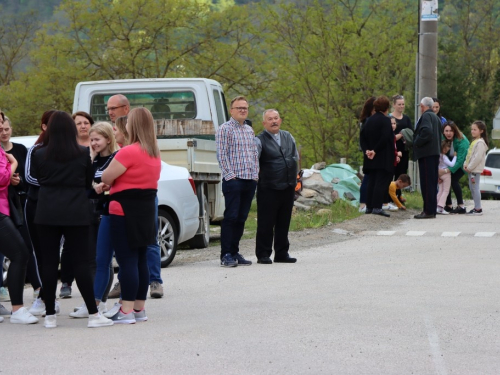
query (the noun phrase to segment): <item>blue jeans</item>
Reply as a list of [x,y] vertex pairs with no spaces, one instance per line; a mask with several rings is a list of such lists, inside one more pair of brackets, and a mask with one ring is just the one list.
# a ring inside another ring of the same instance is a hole
[[[150,279],[149,280],[150,284],[155,281],[163,284],[161,277],[161,254],[160,247],[158,243],[158,239],[156,236],[156,243],[148,246],[146,251],[148,268],[149,268]],[[155,233],[158,233],[158,222],[157,218],[158,214],[158,199],[156,196],[155,201]]]
[[257,184],[255,180],[232,179],[228,181],[223,180],[222,185],[222,190],[225,200],[225,205],[224,218],[221,224],[221,258],[225,253],[237,254],[239,251],[239,243],[244,231],[245,222],[247,218],[255,192]]
[[115,250],[116,258],[120,268],[121,299],[125,301],[146,300],[149,286],[149,273],[146,254],[146,247],[130,248],[126,229],[125,216],[110,215],[111,239],[112,246]]
[[94,291],[95,299],[100,301],[103,300],[104,293],[108,288],[108,284],[111,278],[114,276],[112,268],[110,272],[113,254],[113,248],[111,243],[110,226],[110,217],[106,215],[102,215],[97,238],[96,253],[96,271],[94,283]]

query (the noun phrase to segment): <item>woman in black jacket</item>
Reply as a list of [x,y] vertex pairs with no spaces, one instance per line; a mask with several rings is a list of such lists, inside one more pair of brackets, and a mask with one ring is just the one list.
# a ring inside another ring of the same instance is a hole
[[55,296],[57,284],[60,244],[61,235],[65,237],[65,241],[71,254],[76,281],[89,311],[89,317],[88,328],[112,325],[112,321],[99,314],[94,300],[92,279],[89,262],[89,227],[90,219],[89,204],[86,192],[91,187],[93,171],[89,153],[87,148],[78,145],[75,122],[67,112],[57,111],[50,118],[44,143],[33,156],[31,168],[32,176],[37,179],[40,185],[37,208],[34,221],[38,228],[39,237],[44,260],[42,274],[46,310],[45,327],[50,328],[56,327]]
[[372,116],[368,118],[361,132],[360,141],[362,149],[366,150],[364,155],[363,172],[370,175],[367,191],[366,214],[372,213],[388,217],[391,215],[382,210],[383,201],[387,193],[393,175],[396,152],[393,133],[390,118],[387,117],[390,104],[389,99],[384,96],[379,96],[375,101],[373,107],[376,112]]

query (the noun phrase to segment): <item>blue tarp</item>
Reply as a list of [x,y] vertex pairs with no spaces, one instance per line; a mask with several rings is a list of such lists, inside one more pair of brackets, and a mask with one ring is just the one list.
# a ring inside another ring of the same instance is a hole
[[[360,180],[357,176],[357,171],[355,170],[347,164],[332,164],[319,171],[324,181],[331,183],[332,179],[339,178],[339,183],[332,183],[333,187],[339,194],[339,198],[343,199],[349,202],[354,206],[359,206],[360,190]],[[344,196],[345,191],[352,193],[356,200],[352,201],[347,200]]]

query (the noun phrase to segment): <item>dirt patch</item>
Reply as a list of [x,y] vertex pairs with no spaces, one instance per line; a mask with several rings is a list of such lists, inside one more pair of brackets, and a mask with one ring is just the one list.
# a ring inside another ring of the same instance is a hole
[[[374,231],[385,230],[413,217],[413,215],[418,214],[419,210],[409,210],[405,211],[390,212],[391,218],[385,218],[378,215],[362,215],[354,219],[329,225],[315,229],[307,229],[289,233],[289,237],[291,245],[291,253],[293,256],[293,246],[300,246],[301,250],[344,241],[348,240],[353,235],[365,231]],[[220,245],[202,249],[187,249],[178,250],[176,255],[170,267],[182,266],[187,263],[219,259],[220,253]],[[240,252],[246,257],[255,258],[255,238],[251,239],[245,239],[240,242]],[[215,233],[211,236],[211,240],[221,238]]]

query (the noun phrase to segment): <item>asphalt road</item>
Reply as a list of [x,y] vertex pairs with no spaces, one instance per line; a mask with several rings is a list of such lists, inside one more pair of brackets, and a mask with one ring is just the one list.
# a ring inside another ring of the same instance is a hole
[[[139,372],[151,374],[500,374],[500,305],[498,295],[500,261],[500,203],[495,201],[484,201],[484,216],[470,217],[465,215],[441,216],[433,220],[405,220],[395,225],[388,219],[384,232],[368,231],[352,234],[339,231],[343,224],[332,226],[332,243],[312,248],[302,248],[299,237],[291,244],[299,261],[295,264],[255,265],[230,269],[219,267],[217,259],[186,263],[163,270],[166,296],[159,300],[149,300],[147,304],[148,322],[97,329],[86,329],[86,319],[76,320],[67,316],[81,301],[76,290],[72,299],[61,301],[62,312],[56,329],[45,329],[42,324],[19,326],[6,321],[0,324],[0,374],[74,374]],[[31,288],[25,294],[27,304],[32,303]]]

